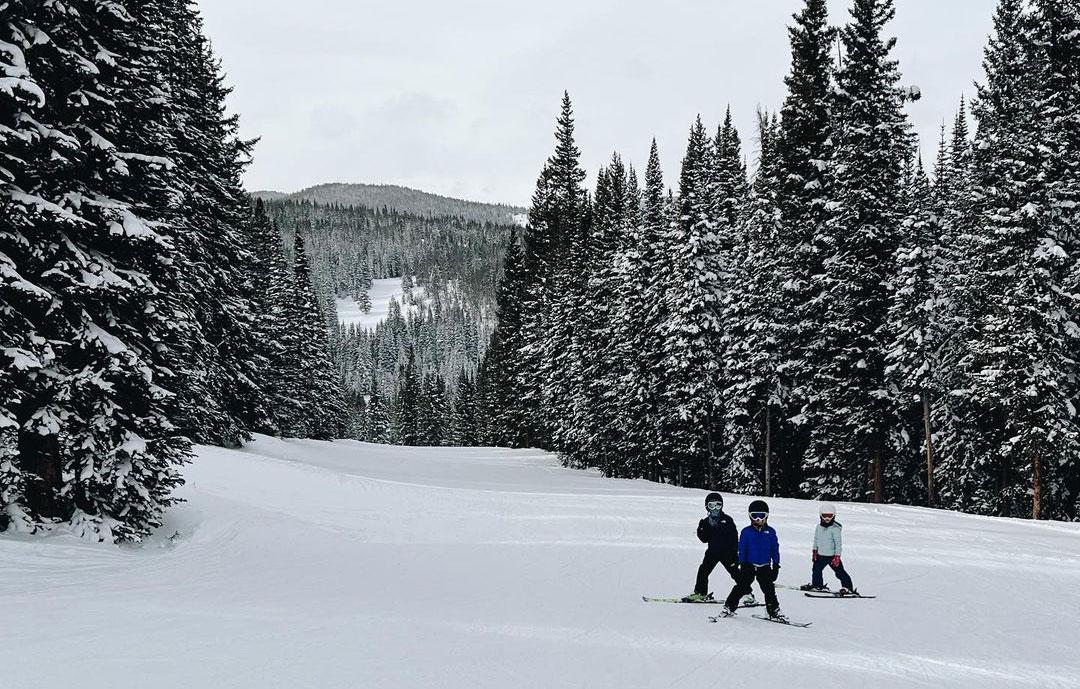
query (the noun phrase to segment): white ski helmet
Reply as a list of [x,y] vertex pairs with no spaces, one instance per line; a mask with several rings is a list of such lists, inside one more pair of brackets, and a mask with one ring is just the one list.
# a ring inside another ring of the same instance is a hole
[[819,506],[819,515],[827,514],[836,515],[836,508],[834,504],[829,502],[822,502]]

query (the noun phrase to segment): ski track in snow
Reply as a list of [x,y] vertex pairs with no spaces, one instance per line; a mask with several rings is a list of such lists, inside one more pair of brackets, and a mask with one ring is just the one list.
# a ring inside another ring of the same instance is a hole
[[[857,586],[880,598],[862,601],[811,600],[794,591],[778,591],[790,618],[815,622],[808,630],[765,624],[744,615],[711,624],[703,607],[642,603],[640,595],[679,595],[690,591],[703,548],[693,534],[705,492],[601,477],[597,472],[564,469],[544,452],[506,449],[385,447],[361,443],[281,440],[261,436],[244,450],[201,447],[181,493],[188,501],[170,511],[163,527],[145,544],[122,548],[86,543],[66,534],[43,538],[0,536],[1,688],[172,688],[406,688],[704,687],[722,683],[846,689],[893,687],[1080,687],[1080,628],[1069,615],[1080,607],[1080,525],[985,518],[919,508],[841,503],[839,520],[845,525],[845,560]],[[771,498],[771,523],[778,531],[782,553],[781,583],[796,585],[808,580],[815,504]],[[742,525],[750,496],[727,495],[728,510]],[[715,593],[725,595],[731,581],[719,570],[710,579]]]

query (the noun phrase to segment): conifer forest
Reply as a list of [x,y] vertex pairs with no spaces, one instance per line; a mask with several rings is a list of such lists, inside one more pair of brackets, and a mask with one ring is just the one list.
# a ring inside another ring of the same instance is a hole
[[[0,0],[0,528],[33,534],[63,524],[92,541],[139,542],[161,525],[197,444],[239,448],[256,435],[408,445],[537,448],[555,452],[567,467],[597,467],[606,475],[750,495],[920,505],[985,515],[1080,521],[1080,5],[1071,0],[998,0],[974,92],[958,93],[937,141],[919,141],[905,108],[922,96],[895,58],[894,0],[851,0],[846,14],[829,16],[825,0],[804,0],[788,26],[791,54],[783,101],[758,110],[755,130],[738,132],[733,114],[754,104],[732,102],[724,119],[690,121],[684,150],[660,151],[656,141],[631,141],[595,173],[584,170],[570,94],[551,94],[555,138],[524,218],[514,207],[376,190],[357,200],[334,184],[309,197],[250,194],[242,182],[254,149],[226,104],[231,85],[189,0]],[[371,328],[339,323],[337,307],[346,298],[368,311],[373,280],[402,283],[386,318]],[[661,155],[681,160],[678,179],[664,179]]]

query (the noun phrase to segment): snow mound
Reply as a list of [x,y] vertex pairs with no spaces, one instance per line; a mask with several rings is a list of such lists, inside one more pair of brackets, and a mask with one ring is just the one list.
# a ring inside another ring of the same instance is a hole
[[[201,446],[178,505],[151,541],[133,549],[94,545],[66,535],[40,539],[0,535],[0,589],[5,619],[0,636],[3,687],[79,687],[402,688],[704,687],[716,684],[843,689],[899,687],[1080,687],[1080,628],[1067,612],[1080,608],[1080,525],[983,518],[925,509],[840,503],[837,517],[844,525],[844,559],[857,585],[876,600],[811,600],[794,591],[779,591],[789,617],[815,622],[808,630],[761,623],[746,614],[709,625],[710,607],[643,603],[640,594],[677,595],[689,592],[703,550],[693,534],[705,493],[567,469],[540,451],[466,448],[401,448],[358,443],[281,440],[260,436],[243,451]],[[771,520],[782,548],[781,583],[796,585],[808,579],[815,503],[770,498]],[[750,497],[728,495],[727,508],[742,524]],[[731,583],[721,569],[712,576],[712,590],[723,594]]]

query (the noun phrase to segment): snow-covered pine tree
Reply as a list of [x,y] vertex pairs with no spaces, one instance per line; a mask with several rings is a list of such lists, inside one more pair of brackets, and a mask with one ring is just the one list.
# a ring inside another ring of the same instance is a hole
[[0,92],[16,143],[5,158],[0,178],[5,200],[0,230],[4,322],[29,328],[4,355],[12,358],[17,393],[5,396],[5,425],[10,440],[14,421],[19,465],[0,471],[5,510],[20,525],[51,518],[70,520],[81,534],[105,540],[138,540],[157,525],[180,478],[177,468],[188,456],[188,442],[177,435],[166,414],[167,392],[161,387],[176,353],[169,347],[175,331],[159,286],[175,284],[176,253],[161,220],[173,189],[166,174],[169,133],[160,125],[171,120],[152,48],[161,37],[160,14],[141,16],[116,3],[19,3],[6,3],[1,39],[5,86]]
[[52,301],[52,295],[19,272],[24,255],[37,252],[40,248],[31,244],[32,227],[63,213],[59,207],[50,208],[20,187],[40,174],[41,163],[53,156],[64,160],[67,148],[65,139],[47,136],[30,114],[46,105],[47,100],[41,84],[43,79],[31,72],[36,56],[32,53],[28,62],[25,50],[32,50],[42,17],[40,6],[33,9],[25,2],[11,2],[6,7],[7,17],[0,27],[0,72],[5,80],[5,88],[0,89],[0,150],[6,152],[0,166],[0,500],[2,528],[14,517],[20,528],[31,528],[32,517],[25,515],[27,481],[35,482],[35,474],[19,460],[20,408],[29,403],[41,372],[54,356],[52,346],[35,332],[37,315],[46,312]]
[[365,413],[364,435],[362,439],[368,442],[387,444],[391,442],[391,417],[386,398],[380,392],[378,383],[373,373],[368,387],[369,391],[364,409]]
[[566,280],[578,278],[566,268],[568,260],[577,260],[572,247],[583,241],[587,219],[587,197],[582,185],[585,175],[579,164],[580,153],[574,141],[573,109],[568,94],[564,93],[561,111],[556,130],[556,148],[540,174],[524,235],[522,321],[522,336],[515,373],[517,394],[522,401],[526,419],[524,445],[544,447],[550,443],[552,428],[566,410],[566,406],[553,403],[553,394],[563,402],[569,388],[565,378],[567,372],[563,365],[571,338],[570,319],[574,315],[559,307],[559,299],[568,299]]
[[283,420],[282,433],[288,436],[330,439],[342,435],[345,418],[344,401],[339,381],[329,353],[329,339],[322,311],[318,305],[312,283],[303,236],[298,231],[294,237],[294,257],[292,288],[288,324],[295,336],[287,341],[286,360],[288,368],[288,384],[285,395],[297,402],[296,416]]
[[[1027,202],[1028,165],[1034,121],[1029,114],[1033,65],[1029,29],[1021,0],[1001,0],[995,15],[995,30],[983,57],[988,82],[980,88],[973,108],[978,124],[971,187],[959,201],[970,211],[965,215],[955,211],[952,164],[942,145],[934,201],[943,220],[942,281],[947,298],[941,309],[946,336],[941,351],[940,386],[946,393],[933,411],[935,428],[940,428],[939,459],[935,468],[935,483],[940,503],[949,508],[992,514],[1002,509],[997,491],[1014,480],[1000,472],[1004,465],[997,451],[1003,421],[996,412],[993,400],[975,388],[984,361],[972,348],[985,342],[987,325],[991,333],[999,327],[991,322],[993,306],[984,294],[995,271],[984,254],[1000,244],[993,228],[985,224],[975,203],[988,210],[993,197],[1011,207],[1001,221],[1015,220],[1017,209]],[[998,281],[1005,279],[1004,269],[998,268]]]
[[746,286],[739,282],[740,262],[746,259],[746,229],[743,223],[749,189],[741,149],[741,142],[729,107],[713,142],[713,203],[714,233],[716,237],[716,265],[720,303],[715,308],[723,331],[714,354],[719,362],[716,384],[718,392],[718,407],[711,420],[710,436],[713,440],[713,455],[718,466],[716,477],[723,475],[726,482],[717,485],[727,488],[729,479],[738,482],[746,480],[745,469],[738,464],[733,465],[732,449],[727,443],[726,429],[729,412],[726,406],[729,400],[741,405],[742,400],[733,400],[730,393],[735,385],[735,372],[726,365],[730,360],[728,349],[745,335],[736,333],[735,314],[730,312],[736,292]]
[[739,218],[740,242],[734,246],[730,276],[723,300],[723,320],[725,325],[724,368],[725,373],[723,445],[725,456],[722,486],[734,492],[771,495],[773,487],[772,467],[773,445],[777,421],[775,408],[780,397],[777,369],[779,353],[777,349],[779,316],[780,268],[776,251],[779,227],[778,195],[780,182],[779,123],[775,115],[758,112],[759,161],[743,217]]
[[802,481],[803,458],[813,423],[810,382],[823,357],[811,348],[822,324],[813,306],[821,288],[817,278],[822,272],[822,247],[818,238],[826,236],[823,227],[827,217],[833,125],[831,111],[836,31],[829,26],[826,0],[806,0],[803,9],[793,17],[794,23],[789,28],[792,58],[790,72],[784,79],[788,90],[781,112],[781,132],[778,140],[780,165],[778,206],[782,215],[776,253],[782,291],[774,296],[779,303],[777,332],[780,357],[777,366],[779,378],[773,470],[776,494],[797,495]]
[[518,365],[523,321],[522,305],[524,297],[523,255],[517,232],[512,231],[504,256],[502,275],[496,291],[496,326],[477,374],[478,415],[488,431],[481,434],[480,441],[490,445],[516,447],[525,444],[525,421],[524,410],[517,392],[515,372]]
[[163,4],[169,8],[158,69],[169,78],[169,99],[176,110],[173,158],[177,166],[170,220],[176,229],[182,281],[172,299],[178,309],[191,314],[193,331],[184,341],[183,359],[179,364],[181,379],[171,413],[182,432],[200,442],[234,445],[246,440],[250,429],[273,426],[261,372],[268,363],[258,346],[255,277],[259,269],[253,251],[250,201],[243,189],[241,175],[250,157],[252,142],[239,140],[237,118],[225,113],[225,98],[230,91],[202,30],[202,22],[195,8],[181,0],[169,0]]
[[893,262],[901,230],[900,193],[904,163],[911,148],[897,63],[889,57],[896,40],[881,35],[896,12],[892,0],[854,0],[849,24],[841,32],[845,52],[843,64],[837,75],[830,216],[821,239],[824,243],[822,290],[814,310],[821,316],[821,332],[811,350],[819,355],[811,385],[813,426],[805,463],[807,476],[802,489],[811,496],[882,501],[888,430],[893,421],[884,388],[884,329],[888,308],[887,284],[893,273]]
[[983,513],[1075,517],[1076,497],[1069,488],[1075,480],[1078,433],[1074,403],[1077,342],[1075,276],[1076,210],[1077,112],[1076,81],[1080,67],[1080,15],[1070,3],[1034,2],[1029,15],[1018,0],[1000,0],[995,17],[995,32],[985,53],[986,84],[980,86],[974,109],[978,125],[972,168],[972,227],[970,245],[962,265],[969,278],[957,309],[961,328],[947,354],[952,395],[962,398],[948,416],[943,440],[942,497],[947,506]]
[[[1080,392],[1080,377],[1075,370],[1080,357],[1080,302],[1080,190],[1080,6],[1059,0],[1036,0],[1033,4],[1035,23],[1033,32],[1040,57],[1039,98],[1036,103],[1044,119],[1038,130],[1044,136],[1040,174],[1046,188],[1037,200],[1045,232],[1037,258],[1060,267],[1051,287],[1052,295],[1041,295],[1040,303],[1046,308],[1062,309],[1046,316],[1049,330],[1054,333],[1054,355],[1060,366],[1054,374],[1042,369],[1036,374],[1041,388],[1048,389],[1054,401],[1039,411],[1049,426],[1028,429],[1030,435],[1016,443],[1017,454],[1022,454],[1032,502],[1030,514],[1033,518],[1080,519],[1080,455],[1076,452],[1078,427],[1076,401]],[[1051,246],[1051,241],[1059,244],[1065,256]],[[1063,293],[1057,293],[1058,283],[1064,287]]]
[[618,292],[612,323],[615,339],[614,354],[620,365],[611,371],[611,403],[614,415],[610,423],[618,432],[617,444],[622,476],[637,478],[652,477],[655,448],[655,367],[658,363],[653,295],[653,286],[658,235],[662,228],[650,225],[650,220],[662,222],[656,215],[663,202],[663,191],[658,152],[654,139],[646,171],[646,189],[642,192],[632,166],[628,173],[625,231],[616,260]]
[[626,430],[640,448],[635,460],[641,467],[639,475],[658,482],[665,473],[664,468],[668,461],[667,438],[661,431],[661,411],[663,403],[662,375],[665,360],[663,324],[666,320],[668,303],[667,291],[674,278],[674,262],[667,260],[672,208],[666,196],[656,138],[651,143],[643,192],[637,269],[628,288],[633,294],[642,294],[640,304],[630,306],[630,313],[640,315],[626,324],[628,336],[633,336],[636,371],[628,380],[626,413],[632,417],[627,423]]
[[476,446],[479,441],[475,404],[476,393],[473,379],[463,367],[458,378],[453,406],[453,433],[449,443],[458,446]]
[[680,485],[712,485],[717,476],[712,455],[712,426],[718,410],[720,362],[716,355],[723,334],[718,312],[720,306],[719,241],[716,233],[713,146],[699,117],[691,128],[686,154],[682,163],[678,204],[679,219],[671,231],[672,252],[667,260],[673,261],[673,282],[668,291],[668,316],[663,326],[665,353],[662,385],[665,395],[662,423],[673,461],[671,480]]
[[713,161],[714,165],[715,186],[714,199],[716,206],[714,213],[718,224],[717,230],[723,249],[722,255],[726,256],[739,238],[739,223],[742,219],[749,191],[746,169],[741,150],[741,140],[733,121],[731,109],[728,106],[723,124],[719,126],[713,143],[715,154]]
[[418,419],[421,444],[431,446],[440,446],[448,444],[449,438],[448,433],[452,432],[453,428],[446,395],[446,384],[440,375],[434,371],[429,371],[422,380]]
[[936,395],[935,381],[937,349],[940,343],[937,305],[940,299],[936,271],[940,231],[938,217],[933,208],[930,183],[919,157],[910,158],[905,175],[902,233],[895,260],[895,274],[889,282],[890,298],[888,315],[885,376],[897,421],[890,430],[890,449],[896,458],[884,472],[885,492],[890,499],[910,504],[933,504],[933,451],[930,409]]
[[573,351],[576,356],[572,412],[567,420],[570,426],[567,430],[573,438],[569,447],[580,456],[569,458],[574,462],[600,467],[607,475],[624,476],[625,458],[622,454],[623,429],[616,427],[617,385],[623,374],[623,362],[620,356],[626,352],[618,346],[616,323],[620,302],[624,296],[621,269],[618,262],[627,242],[630,199],[627,170],[618,154],[614,154],[609,164],[599,171],[593,205],[591,228],[582,274],[586,289],[577,288],[580,298],[575,304],[577,344]]
[[259,379],[267,398],[266,402],[271,418],[267,425],[253,427],[254,431],[275,434],[281,429],[282,418],[296,417],[300,412],[295,406],[296,400],[287,394],[283,386],[288,377],[285,368],[286,344],[296,335],[289,321],[292,277],[285,260],[280,233],[266,214],[263,202],[260,198],[255,204],[251,224],[252,252],[254,256],[253,266],[257,268],[253,278],[254,296],[253,307],[260,316],[255,322],[255,344],[265,364]]
[[419,399],[421,392],[421,385],[416,365],[415,354],[411,346],[407,352],[398,377],[398,388],[396,392],[394,401],[395,419],[394,425],[397,429],[396,442],[401,445],[414,446],[421,444],[419,421]]

